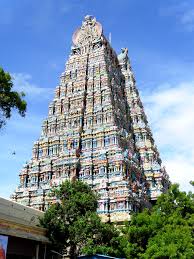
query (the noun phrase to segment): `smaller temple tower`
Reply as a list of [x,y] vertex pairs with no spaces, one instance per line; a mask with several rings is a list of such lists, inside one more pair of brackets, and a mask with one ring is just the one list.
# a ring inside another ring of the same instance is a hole
[[149,185],[149,194],[152,201],[155,201],[160,194],[166,191],[169,187],[169,178],[164,166],[162,168],[162,162],[157,148],[155,144],[151,130],[149,126],[148,122],[141,99],[140,100],[139,92],[136,86],[136,82],[134,76],[129,59],[128,54],[128,48],[122,48],[121,52],[118,56],[119,63],[121,67],[122,72],[125,78],[125,87],[127,99],[130,109],[130,114],[132,125],[135,143],[136,149],[138,151],[140,162],[140,164],[143,169],[147,181]]

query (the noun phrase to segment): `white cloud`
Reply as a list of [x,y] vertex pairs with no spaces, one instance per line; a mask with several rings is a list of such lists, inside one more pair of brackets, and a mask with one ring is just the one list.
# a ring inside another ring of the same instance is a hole
[[190,190],[189,180],[194,180],[194,133],[193,135],[194,127],[194,81],[190,82],[182,82],[175,86],[168,84],[163,85],[150,92],[144,93],[143,98],[146,112],[151,123],[151,127],[153,130],[156,143],[161,151],[161,155],[166,166],[172,181],[180,183],[182,189]]
[[180,21],[184,26],[187,30],[192,32],[194,29],[194,8],[190,10],[187,10],[180,15]]
[[170,16],[175,17],[178,24],[180,26],[185,30],[189,32],[190,32],[194,31],[194,3],[191,1],[180,1],[178,4],[177,1],[175,5],[168,5],[168,7],[164,7],[160,9],[160,14],[163,16]]
[[13,73],[12,75],[13,79],[14,87],[17,91],[23,91],[29,98],[38,97],[38,96],[44,99],[46,99],[50,98],[53,94],[53,88],[46,88],[40,87],[33,83],[31,81],[32,78],[31,75],[23,73]]
[[187,191],[192,190],[192,186],[189,183],[190,181],[194,179],[194,169],[193,165],[194,163],[194,159],[186,155],[181,154],[179,155],[173,154],[175,155],[171,157],[165,161],[166,165],[166,167],[170,175],[170,179],[174,182],[176,182],[180,184],[182,190],[186,190]]

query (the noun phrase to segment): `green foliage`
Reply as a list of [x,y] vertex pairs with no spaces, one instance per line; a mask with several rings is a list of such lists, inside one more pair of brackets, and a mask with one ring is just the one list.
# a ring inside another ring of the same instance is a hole
[[121,238],[120,243],[125,253],[126,258],[165,258],[193,258],[194,244],[194,236],[193,232],[194,220],[194,196],[191,192],[187,194],[179,190],[179,186],[175,183],[166,194],[162,194],[158,199],[156,205],[150,210],[144,210],[143,212],[133,216],[131,222],[127,224],[123,229],[123,235]]
[[167,194],[163,194],[158,198],[156,206],[154,207],[154,211],[156,211],[160,210],[161,215],[167,220],[175,213],[177,214],[184,219],[191,216],[191,215],[194,211],[194,195],[190,191],[187,195],[185,192],[180,192],[178,184],[173,184]]
[[149,259],[152,258],[175,258],[173,259],[181,258],[185,259],[189,258],[193,258],[194,247],[193,243],[193,239],[191,231],[191,229],[187,224],[186,226],[182,225],[166,225],[152,238],[149,240],[147,248],[143,256],[143,258]]
[[71,258],[76,258],[77,255],[84,254],[94,254],[97,252],[102,252],[111,255],[116,255],[120,253],[119,249],[117,249],[119,232],[112,225],[108,224],[102,223],[96,212],[97,206],[97,197],[87,185],[80,181],[71,182],[67,181],[52,190],[51,196],[56,197],[56,203],[51,205],[49,209],[45,213],[44,218],[40,219],[40,222],[43,227],[47,228],[50,239],[58,251],[62,253],[68,253]]
[[21,116],[25,116],[26,108],[26,102],[21,98],[25,96],[25,95],[22,91],[22,93],[15,92],[17,91],[12,91],[13,84],[12,79],[9,73],[5,72],[1,67],[0,70],[0,128],[5,124],[5,120],[11,117],[11,112],[13,108],[17,109],[19,113]]
[[98,203],[97,202],[97,197],[95,193],[93,192],[89,186],[80,181],[76,181],[70,182],[71,181],[66,181],[58,188],[54,188],[51,193],[51,196],[56,197],[56,199],[60,202],[62,209],[63,207],[63,213],[67,216],[66,220],[70,223],[80,216],[85,215],[87,211],[94,212],[96,212]]
[[116,229],[113,225],[102,223],[99,217],[96,213],[97,205],[97,197],[86,184],[78,181],[73,182],[65,182],[57,189],[53,189],[52,195],[55,196],[58,201],[49,208],[41,222],[43,226],[47,228],[51,240],[60,251],[66,253],[68,250],[71,258],[75,258],[77,255],[84,254],[92,255],[97,253],[126,258],[158,259],[177,258],[189,259],[193,258],[194,244],[194,196],[190,191],[188,194],[180,191],[178,185],[172,185],[168,192],[159,197],[156,204],[150,210],[146,209],[143,212],[133,215],[131,221],[126,223],[122,230]]
[[88,236],[87,241],[81,251],[83,255],[84,254],[92,255],[95,254],[102,254],[114,256],[120,257],[118,256],[123,256],[123,252],[120,248],[119,237],[120,231],[117,229],[112,225],[107,223],[107,224],[101,222],[100,218],[99,218],[96,213],[96,218],[91,226],[95,226],[96,222],[97,223],[96,228],[92,229],[86,233],[91,233],[90,238],[88,234]]

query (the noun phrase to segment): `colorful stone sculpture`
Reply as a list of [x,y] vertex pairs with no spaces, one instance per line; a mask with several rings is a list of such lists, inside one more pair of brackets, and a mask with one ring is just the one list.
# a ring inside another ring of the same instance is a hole
[[60,83],[55,92],[54,100],[49,106],[48,118],[43,122],[41,135],[38,141],[34,143],[32,159],[25,165],[20,174],[20,184],[11,198],[20,203],[42,210],[46,210],[51,202],[56,202],[48,195],[51,188],[58,185],[64,181],[78,179],[87,183],[100,195],[98,211],[104,221],[123,221],[129,219],[131,211],[137,211],[148,203],[149,198],[154,199],[168,187],[168,177],[165,170],[161,168],[161,161],[145,116],[128,58],[127,49],[122,49],[122,53],[118,57],[103,34],[102,26],[93,16],[86,16],[81,27],[73,34],[73,44],[70,56],[66,64],[66,69],[60,78]]

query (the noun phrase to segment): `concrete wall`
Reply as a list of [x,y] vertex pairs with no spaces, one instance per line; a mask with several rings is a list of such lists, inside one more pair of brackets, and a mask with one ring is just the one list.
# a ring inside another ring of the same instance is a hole
[[9,220],[7,221],[12,221],[15,223],[16,223],[28,226],[37,226],[39,223],[39,217],[43,216],[45,214],[44,213],[40,211],[33,208],[28,207],[17,203],[10,200],[5,199],[0,197],[0,219]]

